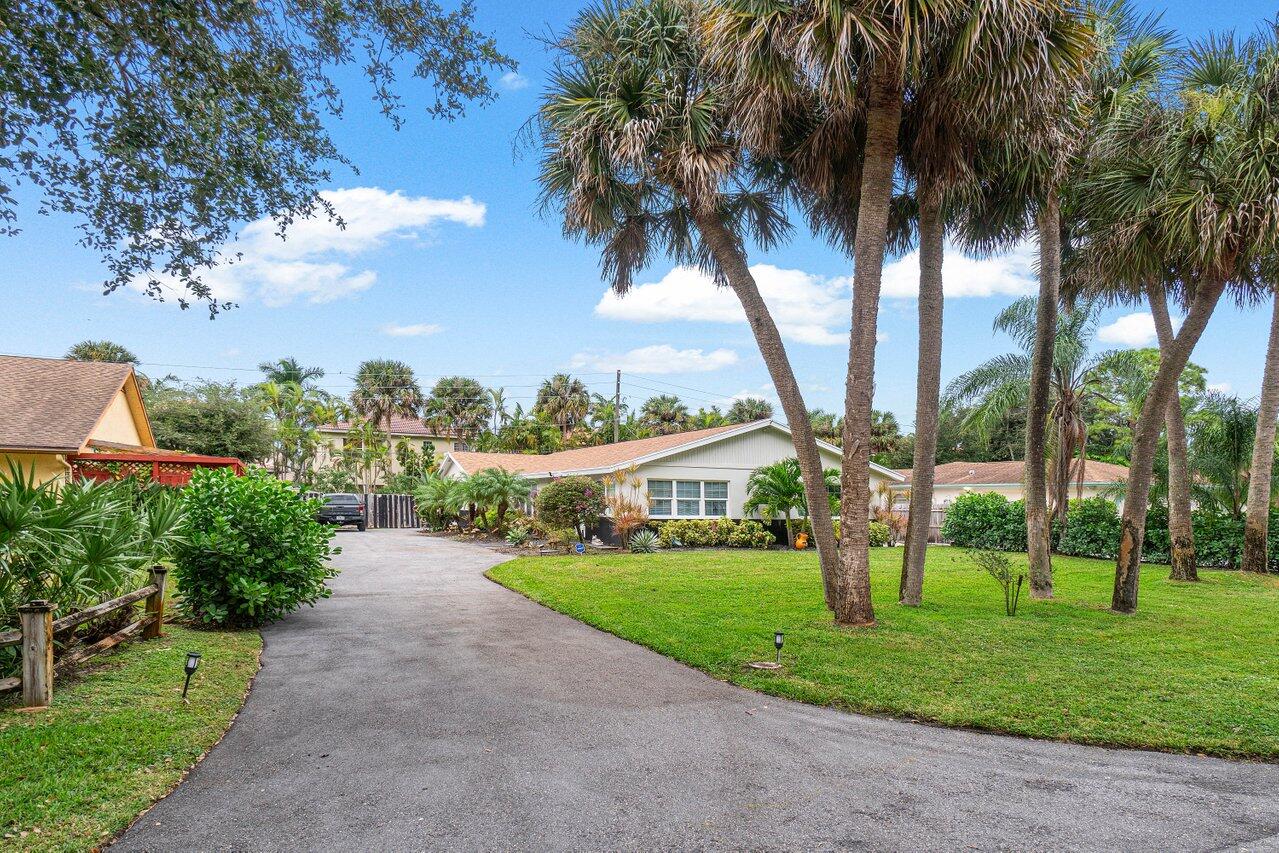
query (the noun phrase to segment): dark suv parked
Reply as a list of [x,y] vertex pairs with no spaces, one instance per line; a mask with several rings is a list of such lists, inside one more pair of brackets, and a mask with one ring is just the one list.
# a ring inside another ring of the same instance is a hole
[[363,497],[356,494],[337,493],[322,495],[325,503],[317,515],[317,521],[330,524],[343,525],[351,524],[356,526],[359,531],[365,531],[367,524],[365,504]]

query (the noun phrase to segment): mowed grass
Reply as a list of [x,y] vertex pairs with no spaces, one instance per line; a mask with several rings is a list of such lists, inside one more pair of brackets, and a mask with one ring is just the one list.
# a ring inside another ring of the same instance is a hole
[[[1109,611],[1113,563],[1054,557],[1056,599],[1046,602],[1030,600],[1027,588],[1017,617],[1004,616],[1001,588],[960,551],[938,546],[929,550],[923,607],[906,608],[896,604],[901,549],[872,549],[872,586],[878,626],[872,629],[837,629],[823,605],[816,556],[810,552],[688,551],[641,555],[522,558],[493,568],[489,577],[552,608],[739,685],[811,703],[1049,739],[1270,759],[1279,758],[1279,578],[1210,571],[1196,584],[1169,582],[1167,566],[1144,567],[1138,613],[1125,617]],[[770,674],[745,667],[749,661],[773,658],[773,630],[785,631],[784,670]]]
[[[168,624],[163,639],[125,643],[115,652],[94,659],[77,678],[55,684],[54,706],[42,712],[21,712],[9,701],[0,710],[0,851],[87,851],[113,838],[155,800],[167,793],[205,752],[218,741],[241,706],[257,667],[262,641],[257,631],[227,632],[195,631]],[[202,652],[203,660],[192,681],[188,705],[180,700],[186,651]]]

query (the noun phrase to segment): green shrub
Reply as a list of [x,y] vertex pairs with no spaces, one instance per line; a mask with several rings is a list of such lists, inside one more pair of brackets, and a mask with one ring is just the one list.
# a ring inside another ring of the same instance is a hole
[[1061,554],[1099,558],[1114,558],[1117,554],[1121,525],[1116,505],[1107,498],[1099,496],[1070,502],[1068,509],[1066,528],[1057,545],[1057,549]]
[[597,523],[606,509],[602,485],[586,476],[570,476],[554,480],[539,490],[536,500],[537,515],[543,523],[552,528],[572,528],[580,541],[584,541],[586,528]]
[[870,521],[868,531],[868,539],[870,547],[885,547],[890,544],[892,537],[892,532],[888,525],[884,523],[876,521]]
[[228,469],[198,469],[182,496],[191,534],[175,551],[177,587],[182,611],[198,622],[211,625],[252,626],[276,620],[305,604],[310,605],[332,594],[324,582],[338,574],[327,562],[338,550],[331,547],[334,529],[315,520],[323,501],[303,499],[292,487],[256,469],[238,478]]
[[649,528],[641,528],[632,534],[628,542],[629,549],[632,553],[647,554],[655,553],[660,547],[659,536]]
[[766,549],[772,547],[777,541],[761,522],[753,520],[735,521],[731,519],[678,519],[660,523],[658,530],[659,539],[663,547],[732,547]]
[[505,536],[506,542],[513,546],[520,546],[525,544],[529,538],[529,531],[527,527],[521,526],[511,526],[508,530]]
[[1026,532],[1023,501],[1010,502],[997,492],[961,494],[948,508],[942,528],[942,538],[959,547],[1006,551],[1026,551]]

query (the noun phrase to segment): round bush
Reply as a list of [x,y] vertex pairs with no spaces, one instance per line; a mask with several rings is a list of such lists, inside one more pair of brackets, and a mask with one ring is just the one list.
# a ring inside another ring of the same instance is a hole
[[606,510],[604,491],[601,484],[586,476],[570,476],[555,480],[540,489],[536,501],[536,508],[539,519],[546,525],[553,528],[573,528],[580,539],[584,539],[587,527],[596,523]]
[[892,532],[887,524],[876,521],[869,521],[868,538],[870,547],[885,547],[889,545],[892,537]]
[[305,604],[310,605],[332,594],[325,582],[338,573],[327,563],[340,550],[330,547],[335,530],[314,520],[323,502],[303,499],[294,488],[257,469],[239,478],[228,469],[197,469],[182,498],[190,532],[187,542],[181,543],[174,554],[175,574],[182,612],[203,624],[248,627],[276,620]]
[[1023,501],[1010,502],[997,492],[961,494],[948,508],[942,528],[942,538],[959,547],[993,550],[1026,551],[1026,533]]
[[1068,509],[1066,529],[1057,546],[1059,552],[1068,555],[1102,558],[1114,558],[1117,553],[1121,527],[1119,514],[1115,505],[1111,500],[1099,496],[1070,502]]

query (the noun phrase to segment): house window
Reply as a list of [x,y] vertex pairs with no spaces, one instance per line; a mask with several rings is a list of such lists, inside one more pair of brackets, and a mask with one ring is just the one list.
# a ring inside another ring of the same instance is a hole
[[728,517],[728,483],[724,481],[648,480],[649,514],[655,517],[668,517],[672,515],[687,518],[704,518]]
[[651,516],[670,516],[672,508],[673,483],[669,480],[648,480],[649,512]]
[[728,483],[723,481],[704,482],[704,515],[711,517],[727,517]]

